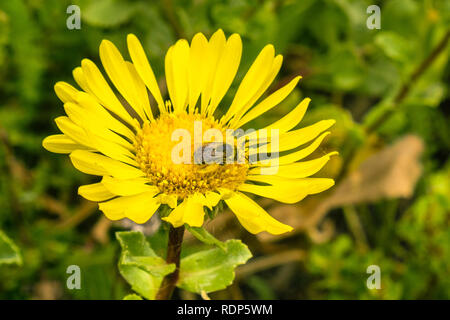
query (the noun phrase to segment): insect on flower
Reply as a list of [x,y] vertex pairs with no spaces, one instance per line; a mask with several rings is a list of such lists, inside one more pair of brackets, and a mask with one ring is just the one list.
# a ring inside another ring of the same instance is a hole
[[[210,142],[198,147],[196,151],[194,151],[194,162],[202,166],[199,170],[200,173],[208,173],[213,172],[217,170],[217,166],[222,165],[233,163],[238,161],[239,157],[239,150],[237,146],[225,143],[214,142]],[[244,155],[244,159],[248,162],[248,157]]]

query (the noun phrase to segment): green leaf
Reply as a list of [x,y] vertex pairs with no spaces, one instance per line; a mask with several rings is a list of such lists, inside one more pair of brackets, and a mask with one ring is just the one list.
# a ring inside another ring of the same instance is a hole
[[376,45],[381,48],[386,55],[390,58],[397,61],[403,62],[407,62],[411,50],[409,42],[401,36],[393,32],[385,31],[380,33],[376,36],[375,41]]
[[125,300],[143,300],[142,297],[138,296],[140,295],[132,294],[130,294],[126,296],[122,299]]
[[86,7],[81,9],[81,15],[82,19],[92,26],[105,27],[112,27],[117,26],[130,20],[137,10],[137,5],[132,3],[120,1],[121,0],[99,0],[90,2]]
[[18,248],[13,242],[4,232],[0,230],[0,265],[5,264],[11,264],[22,265],[22,258],[19,252]]
[[216,238],[203,228],[201,227],[190,227],[186,225],[187,228],[190,232],[193,235],[199,240],[206,244],[215,245],[225,251],[227,250],[227,247],[225,243],[221,241]]
[[165,260],[155,254],[141,232],[117,232],[116,235],[122,249],[121,256],[119,262],[119,270],[122,275],[131,286],[133,290],[148,299],[154,299],[157,292],[165,275],[172,273],[175,269],[175,264],[167,264]]
[[188,291],[199,293],[202,291],[211,292],[223,289],[230,285],[234,279],[234,270],[237,265],[243,264],[252,256],[246,245],[239,240],[229,240],[223,244],[226,244],[226,251],[216,248],[195,253],[186,257],[181,260],[179,281],[177,286]]

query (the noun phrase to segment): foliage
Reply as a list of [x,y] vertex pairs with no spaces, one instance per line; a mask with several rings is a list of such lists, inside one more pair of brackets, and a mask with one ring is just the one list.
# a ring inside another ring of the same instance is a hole
[[225,250],[218,248],[197,252],[186,257],[181,260],[180,271],[180,277],[178,285],[180,288],[197,293],[217,291],[223,289],[232,284],[234,277],[234,268],[238,265],[243,264],[252,256],[247,247],[239,240],[228,240],[225,244]]
[[132,289],[147,299],[154,299],[163,279],[165,275],[172,273],[175,269],[175,264],[167,264],[163,258],[157,256],[146,241],[144,235],[140,232],[117,232],[116,236],[122,248],[122,252],[119,263],[119,270],[122,275],[132,287]]
[[22,263],[22,258],[16,245],[1,231],[0,232],[0,265],[5,264],[12,264],[21,265]]
[[[252,256],[247,247],[238,240],[230,240],[224,243],[221,243],[220,248],[215,248],[196,252],[181,259],[179,275],[177,286],[183,289],[197,293],[217,291],[225,288],[231,284],[234,278],[234,270],[237,265],[244,263]],[[158,256],[150,247],[144,236],[141,232],[117,232],[116,236],[122,248],[121,257],[119,263],[119,269],[121,274],[131,286],[133,290],[146,299],[154,299],[161,285],[163,277],[175,271],[175,263],[167,264],[163,258]],[[140,296],[132,294],[127,296],[123,299],[133,299]],[[205,237],[209,240],[214,237],[210,235]],[[215,240],[216,245],[221,241]],[[203,235],[207,234],[204,230]]]
[[[367,252],[355,250],[351,239],[346,235],[341,235],[333,242],[319,246],[313,247],[307,266],[312,275],[317,278],[312,287],[314,298],[325,298],[323,292],[327,293],[326,298],[351,298],[357,296],[361,298],[406,299],[450,299],[448,278],[450,273],[448,257],[450,246],[449,236],[450,202],[450,169],[448,165],[444,169],[433,174],[425,181],[425,194],[419,197],[399,218],[395,228],[387,228],[388,224],[384,223],[386,229],[381,232],[385,235],[377,235],[377,227],[372,230],[372,234],[367,234],[374,248],[384,248],[389,241],[389,249],[382,250],[377,249]],[[381,290],[367,290],[364,283],[367,276],[364,272],[366,267],[373,264],[381,266]],[[385,214],[392,215],[393,211]]]

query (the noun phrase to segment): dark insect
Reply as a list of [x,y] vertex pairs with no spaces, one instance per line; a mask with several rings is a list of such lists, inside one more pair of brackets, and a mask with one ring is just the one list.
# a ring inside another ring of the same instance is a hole
[[219,164],[221,165],[232,162],[234,157],[234,153],[233,146],[229,144],[217,142],[212,142],[203,145],[197,148],[197,149],[194,153],[194,163],[203,165],[212,164]]

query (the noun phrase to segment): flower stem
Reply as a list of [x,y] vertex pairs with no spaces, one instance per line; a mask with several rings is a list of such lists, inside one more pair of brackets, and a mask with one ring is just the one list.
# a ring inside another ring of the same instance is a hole
[[177,266],[174,272],[170,274],[165,276],[163,280],[159,290],[156,296],[156,300],[166,300],[170,299],[172,295],[179,277],[180,255],[181,251],[181,247],[183,239],[185,228],[184,226],[176,228],[170,225],[167,254],[166,261],[168,264],[173,263]]

